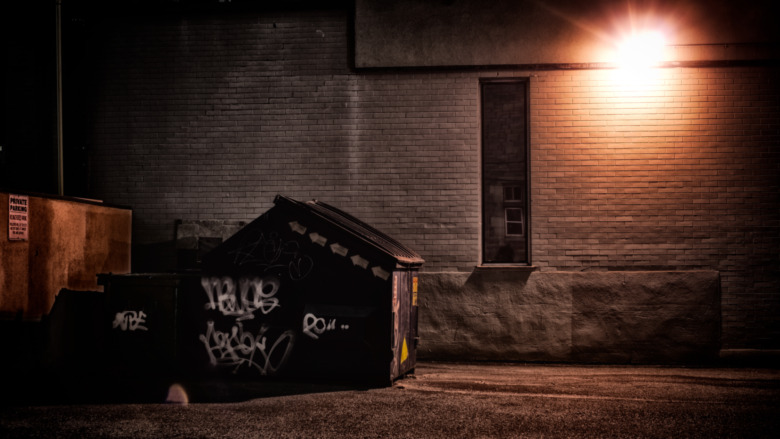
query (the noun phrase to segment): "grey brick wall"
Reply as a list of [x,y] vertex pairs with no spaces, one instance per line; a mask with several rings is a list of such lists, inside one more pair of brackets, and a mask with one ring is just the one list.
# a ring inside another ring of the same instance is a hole
[[608,70],[545,71],[479,70],[353,71],[351,67],[347,12],[331,11],[322,13],[276,12],[272,14],[132,20],[96,28],[95,67],[91,171],[95,197],[134,208],[134,242],[148,244],[173,241],[176,219],[249,221],[268,209],[277,192],[302,200],[316,198],[348,211],[422,253],[427,271],[470,271],[480,261],[479,78],[508,76],[530,77],[532,262],[542,271],[715,269],[721,273],[725,347],[779,347],[780,336],[775,317],[780,309],[780,224],[778,176],[780,169],[780,94],[777,67],[666,68],[639,89],[615,81]]
[[300,199],[316,198],[345,209],[425,254],[431,269],[448,270],[466,269],[476,263],[478,239],[478,124],[476,79],[471,75],[399,74],[355,74],[349,70],[347,27],[344,13],[313,15],[295,13],[222,19],[153,20],[145,23],[113,24],[101,31],[99,98],[96,103],[93,172],[98,197],[134,207],[136,243],[170,241],[175,219],[251,220],[267,209],[278,192]]

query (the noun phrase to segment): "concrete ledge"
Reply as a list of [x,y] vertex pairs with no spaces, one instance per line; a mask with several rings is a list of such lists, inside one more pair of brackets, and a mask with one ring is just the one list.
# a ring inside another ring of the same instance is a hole
[[472,273],[421,273],[419,292],[420,313],[419,330],[421,338],[418,354],[422,359],[455,360],[664,364],[687,363],[706,363],[717,361],[720,344],[720,310],[719,275],[717,271],[613,272],[537,272],[508,270],[477,270]]

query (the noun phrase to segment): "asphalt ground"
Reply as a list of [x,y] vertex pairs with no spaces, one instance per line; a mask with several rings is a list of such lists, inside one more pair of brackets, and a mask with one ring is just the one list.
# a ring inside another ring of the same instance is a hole
[[624,437],[629,438],[735,438],[780,437],[780,369],[494,364],[424,363],[418,363],[415,374],[397,381],[392,387],[364,388],[343,384],[260,381],[197,382],[176,384],[161,391],[127,393],[129,388],[102,383],[99,401],[93,389],[80,395],[78,382],[59,389],[57,399],[40,387],[5,398],[0,408],[0,437],[17,438],[103,437],[114,438],[361,438],[384,437],[411,438],[468,438],[491,437],[572,438]]

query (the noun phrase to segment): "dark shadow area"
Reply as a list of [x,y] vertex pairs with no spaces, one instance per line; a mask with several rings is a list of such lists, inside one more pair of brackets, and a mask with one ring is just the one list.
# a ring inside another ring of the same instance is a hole
[[33,374],[21,374],[17,372],[15,378],[4,382],[0,406],[32,406],[90,404],[150,404],[173,403],[230,403],[247,401],[252,399],[345,391],[364,390],[377,387],[368,383],[322,380],[260,378],[256,380],[239,379],[179,380],[158,377],[128,378],[89,376],[82,374],[51,374],[40,370]]
[[[319,370],[315,362],[311,374],[298,371],[294,374],[267,376],[243,373],[235,375],[217,370],[206,371],[202,364],[191,360],[174,361],[155,352],[155,343],[148,343],[141,347],[126,343],[109,332],[112,324],[105,293],[61,290],[51,313],[39,321],[25,321],[19,316],[0,316],[0,342],[3,347],[3,359],[0,363],[0,406],[33,406],[79,404],[157,404],[166,402],[213,403],[237,402],[260,398],[375,388],[390,385],[389,378],[381,383],[364,377],[354,378],[343,372],[332,377],[325,369]],[[163,340],[159,345],[172,351],[178,351],[173,343]]]
[[133,273],[157,273],[172,272],[176,270],[177,262],[177,251],[174,241],[147,244],[133,244],[132,249],[131,264]]
[[[194,381],[178,383],[185,392],[189,403],[215,403],[240,402],[253,399],[319,393],[326,393],[359,390],[363,391],[380,386],[376,386],[365,383],[358,383],[343,381],[319,380],[263,379],[250,381],[246,380]],[[170,391],[168,397],[176,397]]]

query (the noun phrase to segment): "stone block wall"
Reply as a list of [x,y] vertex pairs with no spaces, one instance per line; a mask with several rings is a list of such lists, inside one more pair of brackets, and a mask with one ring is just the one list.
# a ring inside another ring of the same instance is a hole
[[708,363],[717,359],[720,347],[720,297],[718,272],[709,271],[577,273],[573,272],[540,272],[499,269],[479,269],[472,273],[421,273],[419,283],[420,323],[420,343],[418,354],[421,358],[442,358],[463,360],[524,361],[667,364],[672,363]]

